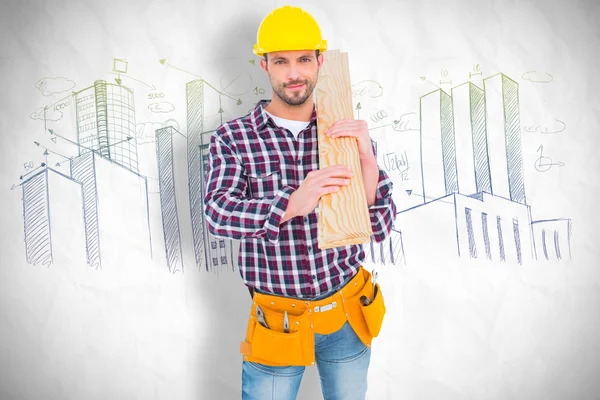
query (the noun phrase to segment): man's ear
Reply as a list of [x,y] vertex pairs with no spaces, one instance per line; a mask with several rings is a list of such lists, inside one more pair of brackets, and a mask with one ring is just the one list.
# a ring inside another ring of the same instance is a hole
[[317,57],[318,65],[319,69],[321,67],[324,61],[324,57],[323,53],[319,53],[319,56]]
[[269,72],[268,71],[267,61],[263,58],[260,59],[260,64],[262,68],[265,72]]

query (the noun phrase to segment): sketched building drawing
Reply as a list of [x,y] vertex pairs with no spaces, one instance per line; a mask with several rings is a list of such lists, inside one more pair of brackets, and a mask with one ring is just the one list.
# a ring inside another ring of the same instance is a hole
[[187,97],[188,153],[189,197],[192,223],[193,241],[196,263],[199,268],[203,262],[207,271],[218,269],[234,269],[233,254],[233,240],[218,238],[209,233],[203,209],[203,204],[210,137],[213,131],[204,129],[204,121],[205,83],[201,78],[187,83],[186,91]]
[[[400,231],[404,254],[409,262],[430,260],[447,261],[457,257],[467,257],[474,260],[500,261],[522,265],[529,260],[570,258],[571,220],[532,221],[531,208],[526,202],[522,154],[518,83],[501,73],[483,79],[483,89],[470,82],[453,87],[450,95],[441,88],[420,97],[421,139],[421,175],[424,203],[397,213],[396,226]],[[423,244],[434,243],[429,251],[423,251]],[[383,253],[378,259],[386,263]],[[392,258],[389,250],[388,260]]]
[[160,203],[163,235],[168,268],[171,273],[184,272],[183,250],[186,239],[184,225],[189,219],[189,206],[188,177],[186,161],[187,157],[187,138],[173,127],[169,126],[155,130],[156,142],[157,165],[159,180]]
[[138,172],[137,146],[136,141],[131,139],[135,137],[135,113],[133,92],[129,88],[99,80],[92,86],[75,93],[77,128],[77,140],[80,145],[79,150],[79,156],[93,150],[103,157],[112,160],[134,172]]
[[[101,268],[105,260],[111,265],[117,265],[131,253],[152,255],[149,219],[148,191],[147,178],[138,174],[136,142],[132,141],[135,122],[132,91],[128,88],[96,80],[94,85],[70,96],[69,104],[77,118],[72,125],[64,124],[59,132],[48,129],[54,142],[59,138],[78,150],[68,152],[71,156],[56,166],[68,163],[68,173],[59,172],[43,164],[44,170],[22,181],[23,197],[24,235],[28,262],[34,264],[41,262],[46,264],[54,262],[53,255],[65,249],[72,252],[85,251],[85,259],[90,267]],[[77,202],[68,202],[71,209],[68,213],[74,225],[69,240],[52,240],[58,236],[60,223],[55,217],[64,213],[64,203],[56,201],[54,194],[58,191],[68,199],[73,200],[73,187],[78,191]],[[83,228],[79,231],[77,227],[77,210],[81,210]],[[77,142],[67,139],[76,136]],[[82,250],[77,246],[82,239]]]
[[84,231],[84,219],[82,207],[82,184],[50,168],[44,168],[22,182],[24,229],[24,238],[27,262],[34,265],[48,265],[53,263],[86,262],[86,253]]
[[539,260],[552,260],[571,259],[571,243],[572,223],[570,219],[554,219],[552,220],[541,220],[532,222],[533,232],[535,239],[536,249],[536,258]]
[[363,245],[363,249],[365,253],[365,261],[370,263],[381,264],[391,264],[395,265],[406,264],[406,263],[402,238],[402,232],[392,229],[390,236],[380,243],[376,243],[372,241]]

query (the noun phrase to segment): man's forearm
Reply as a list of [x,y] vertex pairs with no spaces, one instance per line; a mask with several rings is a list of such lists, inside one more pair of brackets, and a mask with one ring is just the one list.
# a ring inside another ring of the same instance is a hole
[[377,189],[379,178],[379,168],[376,159],[373,154],[372,157],[361,159],[361,167],[364,186],[367,199],[368,207],[372,206],[375,202]]

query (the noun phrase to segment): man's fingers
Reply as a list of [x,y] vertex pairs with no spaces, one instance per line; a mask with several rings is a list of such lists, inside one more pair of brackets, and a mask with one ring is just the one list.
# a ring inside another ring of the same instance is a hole
[[338,186],[328,186],[323,188],[322,188],[318,191],[319,197],[323,196],[324,195],[336,192],[341,188]]
[[351,169],[343,165],[336,165],[312,171],[308,175],[313,179],[319,180],[323,178],[333,177],[350,178],[354,175]]
[[350,179],[330,178],[329,178],[323,182],[322,186],[344,186],[350,184]]

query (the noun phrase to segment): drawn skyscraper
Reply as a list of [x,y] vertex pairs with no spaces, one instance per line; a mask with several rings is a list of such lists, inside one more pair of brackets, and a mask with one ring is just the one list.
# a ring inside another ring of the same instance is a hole
[[86,260],[86,253],[84,235],[84,219],[82,209],[82,184],[50,168],[45,167],[40,171],[25,179],[21,185],[23,198],[24,238],[27,262],[34,265],[47,265],[57,262],[62,264],[76,261],[85,264]]
[[183,272],[183,253],[179,218],[180,214],[176,189],[176,181],[182,178],[175,173],[176,164],[174,158],[174,135],[182,136],[172,127],[168,126],[157,130],[155,134],[156,140],[156,148],[161,212],[165,249],[168,268],[171,273]]
[[148,193],[147,178],[132,171],[120,164],[99,155],[95,151],[86,153],[71,160],[71,177],[82,184],[83,194],[83,207],[85,223],[85,233],[88,263],[91,266],[97,268],[102,266],[102,258],[107,256],[110,261],[117,263],[127,248],[132,255],[136,249],[151,256],[151,242],[149,222]]
[[204,108],[204,80],[194,80],[186,84],[187,112],[188,154],[188,165],[189,197],[192,227],[193,242],[196,264],[199,268],[204,260],[204,235],[202,193],[203,182],[202,184],[203,175],[201,169],[200,147],[202,143],[203,122]]
[[452,110],[454,118],[455,144],[458,184],[458,192],[465,195],[471,195],[476,193],[485,192],[491,193],[490,176],[490,170],[488,162],[488,150],[485,119],[484,91],[469,81],[452,89]]
[[424,202],[441,197],[458,190],[455,142],[455,133],[452,115],[452,99],[444,90],[439,89],[420,97],[421,133],[421,166]]
[[[206,118],[204,106],[208,94],[205,90],[204,80],[196,80],[187,83],[188,148],[189,183],[190,193],[190,203],[196,260],[198,267],[203,261],[207,271],[231,266],[232,270],[234,265],[233,258],[233,241],[229,239],[217,238],[208,232],[207,222],[204,214],[203,200],[205,192],[205,187],[210,139],[215,129],[209,129],[210,124],[205,122]],[[220,109],[214,116],[220,117],[223,111]],[[218,97],[211,105],[220,103]]]
[[101,156],[117,163],[134,172],[138,172],[137,145],[135,139],[135,120],[134,97],[132,90],[124,86],[108,83],[103,80],[97,80],[92,86],[75,93],[78,144],[80,144],[79,155],[83,155],[91,150],[97,151]]
[[[530,208],[525,202],[520,134],[517,83],[500,74],[484,80],[484,90],[469,82],[453,88],[450,97],[440,89],[421,97],[421,155],[425,204],[398,213],[397,226],[402,230],[402,241],[408,259],[446,261],[449,257],[456,256],[489,261],[512,262],[523,265],[530,255],[534,258],[534,245]],[[426,252],[420,250],[424,242],[436,243],[436,248]]]
[[525,204],[526,200],[523,174],[523,163],[521,139],[518,87],[517,83],[503,74],[499,73],[483,80],[484,84],[486,111],[486,126],[489,150],[488,152],[491,177],[492,194]]

